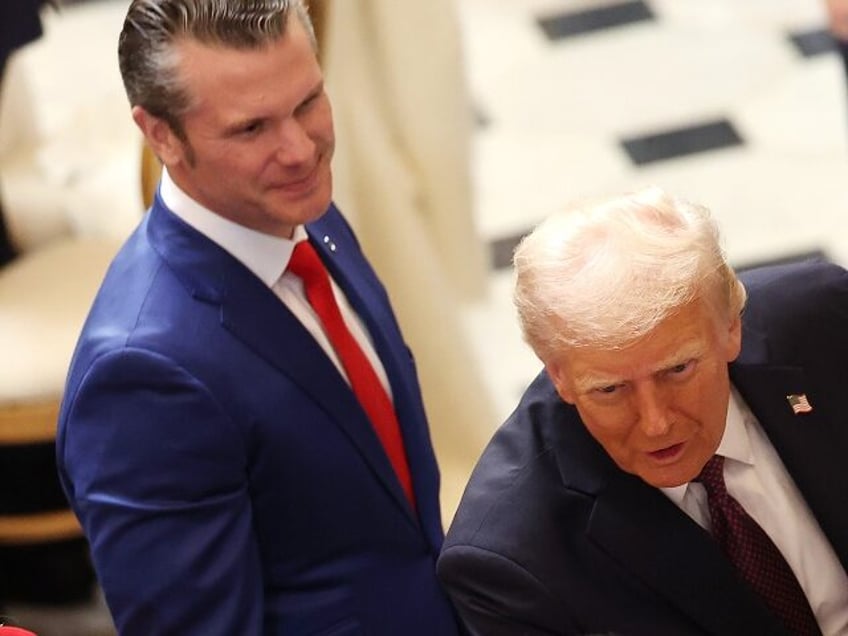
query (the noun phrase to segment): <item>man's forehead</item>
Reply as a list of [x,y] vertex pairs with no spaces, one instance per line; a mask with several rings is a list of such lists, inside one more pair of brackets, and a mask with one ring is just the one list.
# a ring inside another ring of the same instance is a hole
[[626,349],[605,352],[599,355],[575,356],[572,368],[575,379],[586,382],[604,379],[621,381],[635,378],[644,375],[649,375],[664,371],[689,359],[698,357],[703,353],[704,343],[699,339],[678,343],[679,345],[653,355]]
[[251,102],[266,102],[278,110],[283,106],[295,107],[306,95],[321,85],[323,77],[313,50],[304,33],[302,42],[284,36],[255,47],[246,48],[204,43],[193,39],[184,39],[175,49],[178,76],[185,87],[192,102],[196,105],[207,97],[213,98],[217,106],[223,108],[231,107],[252,109]]
[[565,354],[563,359],[575,386],[592,387],[646,377],[682,363],[689,359],[701,357],[709,346],[711,322],[704,315],[688,310],[663,322],[652,332],[630,344],[619,348],[589,347],[576,348]]

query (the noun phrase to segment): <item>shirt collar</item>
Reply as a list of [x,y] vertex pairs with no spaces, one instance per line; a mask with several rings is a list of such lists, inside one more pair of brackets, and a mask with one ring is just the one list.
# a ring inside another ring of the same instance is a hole
[[716,453],[732,460],[752,465],[754,462],[748,430],[748,423],[753,416],[749,408],[735,388],[731,386],[731,394],[728,407],[727,424],[723,436]]
[[296,226],[292,240],[277,237],[250,229],[227,219],[203,206],[188,195],[172,180],[166,168],[163,167],[160,186],[160,196],[165,205],[180,218],[231,254],[266,284],[269,288],[279,279],[287,266],[295,244],[307,236],[303,226]]
[[[744,401],[735,388],[731,385],[730,398],[728,404],[725,429],[716,453],[729,459],[753,465],[753,456],[747,426],[748,419],[753,416]],[[676,505],[681,505],[689,487],[689,482],[676,487],[660,488]]]

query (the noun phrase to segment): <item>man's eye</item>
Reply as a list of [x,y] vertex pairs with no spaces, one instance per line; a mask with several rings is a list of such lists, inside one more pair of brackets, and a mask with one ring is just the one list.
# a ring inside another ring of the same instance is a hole
[[694,360],[687,360],[687,361],[673,366],[667,369],[667,374],[673,376],[685,376],[694,368],[695,362]]
[[304,113],[306,111],[313,105],[318,102],[318,98],[323,94],[323,90],[310,96],[299,105],[296,110],[298,114]]
[[263,123],[259,121],[254,121],[256,122],[251,122],[245,125],[240,129],[240,133],[244,135],[252,135],[257,133],[261,131],[263,127]]
[[604,394],[612,394],[618,390],[618,385],[610,385],[601,387],[595,389],[597,393]]

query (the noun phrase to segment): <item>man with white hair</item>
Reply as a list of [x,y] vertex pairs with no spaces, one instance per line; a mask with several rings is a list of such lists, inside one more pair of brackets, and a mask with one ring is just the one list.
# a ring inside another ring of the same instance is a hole
[[545,366],[479,460],[447,537],[438,565],[439,575],[473,633],[487,636],[616,633],[650,635],[848,634],[848,517],[846,513],[848,430],[843,398],[848,374],[848,273],[838,266],[818,261],[768,267],[736,275],[724,260],[715,223],[705,208],[652,189],[573,207],[542,222],[517,248],[515,301],[525,337]]

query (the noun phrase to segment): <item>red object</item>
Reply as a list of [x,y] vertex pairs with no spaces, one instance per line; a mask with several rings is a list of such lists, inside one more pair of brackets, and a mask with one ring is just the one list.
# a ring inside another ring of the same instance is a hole
[[723,473],[724,457],[716,454],[707,463],[695,480],[702,483],[707,493],[708,505],[712,521],[712,534],[739,573],[764,600],[774,614],[780,618],[793,634],[801,636],[819,636],[821,633],[807,599],[794,574],[777,547],[758,524],[726,490]]
[[307,298],[321,321],[324,330],[341,361],[355,394],[370,420],[409,501],[415,508],[415,500],[410,472],[395,410],[388,395],[367,358],[345,324],[333,294],[329,276],[314,248],[307,239],[296,245],[287,269],[303,280]]
[[8,626],[0,626],[0,636],[36,636],[35,633],[18,627]]

